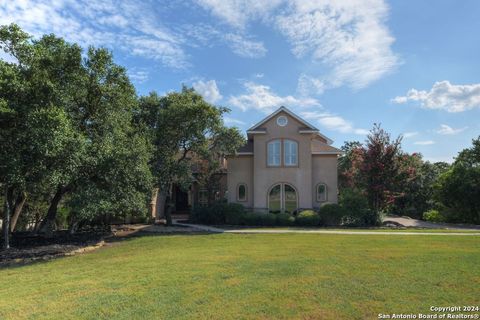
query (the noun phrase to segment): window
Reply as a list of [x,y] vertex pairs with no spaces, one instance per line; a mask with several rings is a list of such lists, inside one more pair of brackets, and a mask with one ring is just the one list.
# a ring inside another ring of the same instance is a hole
[[268,155],[267,156],[268,162],[268,166],[280,166],[281,156],[281,141],[279,140],[273,140],[268,143],[267,151]]
[[278,213],[280,212],[291,213],[297,209],[297,193],[294,187],[289,184],[283,183],[275,185],[271,188],[268,197],[268,204],[269,212]]
[[317,202],[323,202],[327,201],[327,188],[326,184],[322,183],[321,183],[317,185],[316,190],[316,198]]
[[205,189],[200,189],[198,195],[198,200],[200,204],[207,204],[208,202],[208,191]]
[[237,201],[247,201],[247,189],[245,184],[239,184],[237,188]]
[[297,165],[298,151],[298,143],[294,141],[290,140],[285,140],[284,143],[284,162],[285,166],[295,166]]
[[288,119],[284,116],[279,116],[277,119],[277,124],[282,127],[287,125],[288,121]]

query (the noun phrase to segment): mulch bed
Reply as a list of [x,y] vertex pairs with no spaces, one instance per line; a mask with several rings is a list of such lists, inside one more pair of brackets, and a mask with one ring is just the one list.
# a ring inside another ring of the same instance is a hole
[[[176,226],[168,227],[161,225],[115,225],[110,232],[102,231],[90,231],[78,232],[72,235],[65,231],[57,231],[51,237],[47,237],[27,232],[17,232],[12,235],[11,240],[11,248],[7,250],[0,249],[0,268],[23,265],[35,262],[44,261],[59,257],[68,256],[95,250],[107,244],[112,246],[116,242],[132,237],[158,234],[159,235],[189,234],[198,232],[198,230],[186,227]],[[0,237],[0,245],[4,240]]]
[[71,255],[92,250],[102,246],[104,243],[103,238],[111,233],[99,232],[81,232],[77,234],[71,235],[66,231],[57,231],[50,237],[46,237],[29,233],[13,233],[11,240],[11,247],[8,251],[0,249],[0,268],[5,267],[26,264],[37,261],[45,261],[57,257]]

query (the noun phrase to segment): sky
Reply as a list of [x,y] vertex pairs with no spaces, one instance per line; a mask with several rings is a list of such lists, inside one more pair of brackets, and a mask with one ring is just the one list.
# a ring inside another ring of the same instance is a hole
[[[480,0],[387,1],[379,0],[292,0],[196,0],[192,1],[72,0],[0,0],[0,24],[16,23],[35,38],[47,33],[53,33],[86,48],[90,45],[106,47],[112,51],[116,62],[125,67],[140,96],[153,91],[163,94],[180,90],[182,85],[192,86],[211,103],[232,109],[224,119],[227,125],[236,126],[244,132],[252,125],[283,105],[313,124],[325,135],[334,140],[334,146],[341,147],[345,141],[364,141],[374,123],[380,123],[393,137],[403,135],[403,149],[408,152],[421,152],[426,160],[451,162],[461,149],[471,146],[471,140],[480,134]],[[0,58],[11,61],[11,57],[1,53]]]

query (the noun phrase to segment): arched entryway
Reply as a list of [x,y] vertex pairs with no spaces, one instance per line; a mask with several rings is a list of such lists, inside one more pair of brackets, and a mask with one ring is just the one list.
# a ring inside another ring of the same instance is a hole
[[298,197],[296,189],[290,184],[286,183],[278,183],[271,187],[268,194],[268,206],[269,212],[278,213],[280,212],[293,213],[293,211],[297,209],[297,205]]

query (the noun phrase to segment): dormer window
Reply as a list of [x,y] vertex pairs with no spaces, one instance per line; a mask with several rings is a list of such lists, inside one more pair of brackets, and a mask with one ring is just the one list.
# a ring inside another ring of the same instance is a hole
[[287,125],[288,121],[287,117],[283,116],[279,116],[277,119],[277,124],[282,127]]

